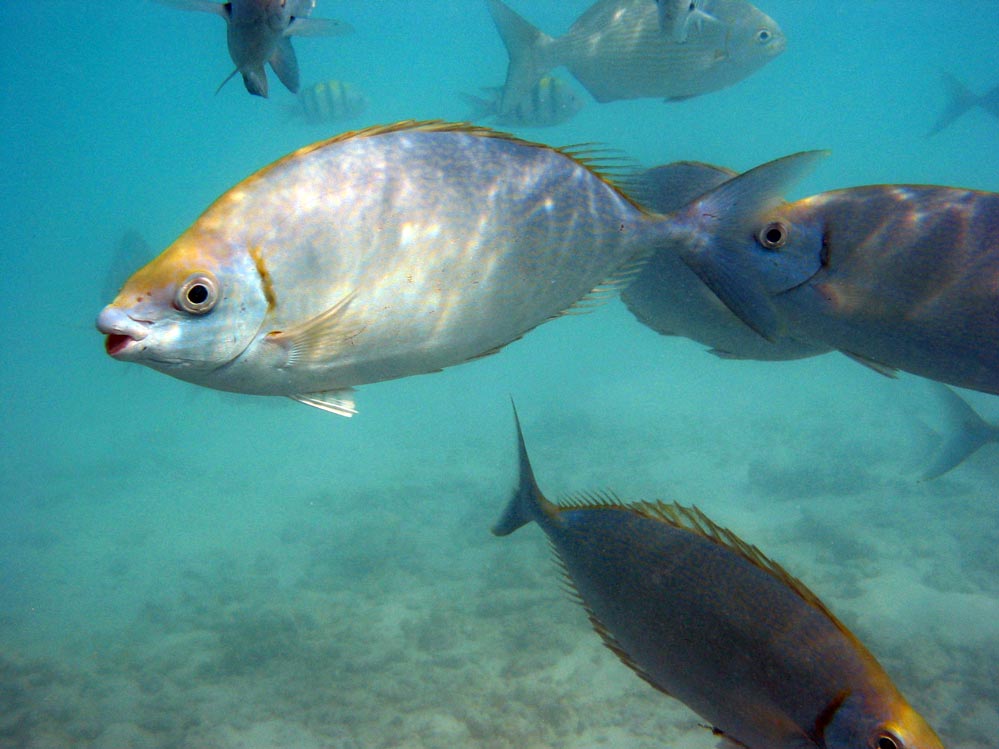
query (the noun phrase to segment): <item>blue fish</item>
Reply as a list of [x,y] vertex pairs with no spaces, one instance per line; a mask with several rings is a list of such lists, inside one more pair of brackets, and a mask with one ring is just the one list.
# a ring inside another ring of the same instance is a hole
[[505,536],[533,520],[544,530],[568,579],[604,644],[649,684],[683,702],[712,726],[715,733],[747,749],[943,749],[935,732],[901,695],[871,653],[833,615],[810,590],[759,551],[693,508],[660,503],[625,504],[610,494],[582,494],[559,506],[546,500],[535,481],[518,420],[520,482],[493,533]]

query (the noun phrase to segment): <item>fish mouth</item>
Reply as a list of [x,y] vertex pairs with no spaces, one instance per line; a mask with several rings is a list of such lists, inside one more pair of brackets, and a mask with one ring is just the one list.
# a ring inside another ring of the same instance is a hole
[[119,358],[135,344],[145,338],[149,332],[150,321],[136,320],[121,309],[109,304],[100,314],[96,322],[96,326],[100,332],[106,335],[105,344],[105,350],[112,357]]

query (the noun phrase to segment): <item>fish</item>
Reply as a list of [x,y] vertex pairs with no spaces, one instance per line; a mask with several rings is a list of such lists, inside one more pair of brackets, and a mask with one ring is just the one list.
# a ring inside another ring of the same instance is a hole
[[352,83],[332,79],[313,84],[300,90],[297,96],[297,105],[290,110],[309,124],[328,124],[341,122],[355,118],[363,114],[369,103],[367,97]]
[[[682,336],[708,346],[711,353],[721,358],[776,361],[798,359],[825,353],[830,348],[817,343],[800,340],[788,335],[769,340],[759,335],[734,314],[727,307],[682,260],[676,245],[662,244],[621,292],[621,299],[638,321],[663,335]],[[736,176],[732,170],[698,162],[676,162],[643,171],[628,180],[629,193],[645,207],[662,214],[669,214]]]
[[487,98],[466,94],[460,94],[471,109],[468,120],[477,121],[488,119],[495,125],[507,127],[548,127],[562,124],[576,115],[584,107],[584,101],[570,85],[557,77],[545,75],[536,82],[529,95],[519,102],[517,106],[505,113],[501,113],[500,106],[503,87],[490,87],[482,90],[487,94]]
[[[769,341],[784,336],[828,346],[879,372],[890,375],[902,370],[939,382],[999,395],[999,193],[932,185],[878,185],[840,189],[785,203],[769,180],[781,171],[780,160],[733,178],[670,216],[699,239],[677,245],[681,258],[742,321]],[[814,156],[789,163],[791,171],[808,171],[824,153],[812,152]]]
[[556,149],[485,128],[459,123],[410,121],[349,132],[295,151],[222,194],[162,255],[135,272],[95,321],[108,354],[205,387],[257,395],[282,395],[342,416],[355,413],[352,391],[355,386],[431,372],[494,353],[542,323],[610,294],[629,278],[660,242],[676,241],[671,222],[637,204],[607,176],[586,163],[600,153]]
[[698,7],[698,0],[656,0],[660,27],[661,31],[669,36],[673,42],[680,44],[685,43],[692,26],[699,33],[702,29],[704,24],[718,22],[715,17],[705,12]]
[[944,409],[948,431],[939,450],[932,461],[923,473],[921,479],[925,481],[938,478],[954,469],[985,445],[999,443],[999,424],[989,424],[959,395],[946,385],[936,384],[934,389]]
[[968,111],[974,108],[980,108],[999,121],[999,84],[995,85],[988,91],[981,95],[976,95],[963,83],[953,75],[945,72],[942,76],[948,99],[947,104],[937,121],[927,133],[927,137],[937,134],[947,128],[956,120]]
[[545,532],[570,588],[605,645],[626,665],[654,688],[685,703],[730,745],[750,749],[942,749],[942,742],[921,715],[912,708],[871,653],[805,585],[755,547],[715,523],[695,507],[659,502],[625,503],[609,492],[576,494],[558,504],[548,501],[537,485],[515,409],[519,462],[519,482],[492,533],[502,537],[533,521]]
[[704,0],[700,8],[718,21],[707,25],[680,45],[661,32],[657,7],[648,0],[600,0],[580,16],[563,37],[554,38],[537,29],[500,0],[487,0],[487,6],[510,57],[500,110],[508,114],[526,98],[535,82],[551,69],[564,65],[598,102],[650,97],[679,100],[701,95],[733,85],[756,71],[785,50],[786,38],[778,24],[746,0]]
[[284,86],[293,93],[298,93],[300,76],[297,59],[289,36],[340,36],[352,33],[354,29],[347,23],[331,19],[316,19],[308,17],[315,5],[315,0],[232,0],[223,4],[206,0],[155,0],[161,4],[185,10],[207,12],[220,16],[227,23],[227,41],[229,53],[236,67],[233,71],[219,86],[216,93],[237,73],[241,73],[246,89],[250,94],[266,98],[268,94],[268,81],[263,64],[268,63]]

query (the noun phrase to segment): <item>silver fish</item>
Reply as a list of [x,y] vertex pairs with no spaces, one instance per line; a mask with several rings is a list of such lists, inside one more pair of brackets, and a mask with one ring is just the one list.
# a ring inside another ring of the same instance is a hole
[[772,340],[786,335],[836,349],[883,373],[903,370],[948,384],[999,394],[999,194],[939,186],[880,185],[837,190],[785,204],[770,180],[790,181],[789,172],[803,173],[822,153],[785,158],[735,177],[683,209],[672,218],[700,239],[678,245],[682,257],[735,314],[764,337]]
[[943,81],[947,91],[948,100],[944,110],[927,135],[932,136],[947,128],[956,120],[968,111],[974,108],[978,107],[999,121],[999,85],[994,86],[988,91],[980,96],[973,93],[958,79],[953,74],[943,73]]
[[[711,353],[726,359],[787,360],[812,356],[829,351],[829,347],[785,335],[771,340],[765,339],[735,316],[680,258],[677,244],[662,244],[621,294],[622,301],[640,322],[664,335],[685,337],[708,346]],[[678,162],[647,170],[629,180],[629,193],[647,208],[663,214],[671,213],[736,176],[736,172],[697,162]]]
[[471,106],[471,112],[466,119],[476,121],[487,119],[494,124],[509,127],[548,127],[562,124],[576,115],[584,105],[583,100],[570,85],[558,78],[551,76],[543,76],[535,85],[528,96],[509,112],[500,113],[500,105],[502,94],[502,87],[484,89],[489,98],[478,97],[468,94],[461,94],[462,98]]
[[243,393],[286,396],[339,414],[353,413],[350,387],[437,370],[494,352],[571,307],[606,282],[619,281],[631,263],[643,258],[673,230],[668,221],[648,212],[572,154],[485,129],[446,123],[402,123],[350,133],[301,149],[243,181],[221,197],[164,253],[134,274],[96,320],[111,357],[140,363],[198,385]]
[[991,424],[985,421],[963,398],[946,385],[937,384],[935,388],[939,399],[944,408],[948,431],[945,435],[942,443],[934,458],[922,475],[922,480],[929,480],[937,478],[954,469],[987,443],[999,444],[999,424]]
[[232,0],[223,4],[206,0],[155,0],[160,3],[181,9],[213,13],[226,20],[228,49],[236,68],[220,85],[219,90],[238,72],[242,75],[247,91],[256,96],[267,97],[268,85],[264,64],[268,62],[283,85],[295,94],[299,88],[299,71],[297,59],[289,37],[293,35],[308,36],[329,36],[350,34],[353,30],[349,24],[331,19],[308,19],[316,0]]
[[567,34],[556,39],[537,29],[499,0],[487,0],[488,7],[510,57],[500,112],[509,112],[526,97],[536,81],[551,69],[563,64],[598,102],[647,97],[683,99],[711,92],[737,83],[780,54],[787,44],[777,23],[745,0],[704,0],[702,9],[718,22],[704,25],[700,32],[680,45],[661,32],[656,6],[648,0],[599,0],[574,23]]
[[608,493],[578,495],[557,506],[545,499],[534,477],[518,420],[517,427],[520,473],[518,485],[493,533],[503,537],[534,520],[544,531],[570,584],[604,644],[651,686],[685,703],[733,746],[757,749],[942,749],[941,741],[930,726],[907,702],[874,657],[805,585],[730,531],[718,526],[697,509],[658,502],[624,503]]
[[717,19],[700,8],[698,0],[655,0],[658,9],[660,29],[676,43],[681,44],[686,42],[692,28],[699,34],[705,23],[715,23]]
[[298,94],[298,106],[294,108],[294,112],[309,124],[328,124],[341,122],[355,118],[363,114],[368,105],[368,98],[352,83],[333,79],[320,82],[304,88]]

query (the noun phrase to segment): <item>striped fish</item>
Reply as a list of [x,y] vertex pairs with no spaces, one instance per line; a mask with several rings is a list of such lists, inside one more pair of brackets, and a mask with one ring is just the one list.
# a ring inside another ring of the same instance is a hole
[[353,84],[338,80],[332,79],[316,83],[301,90],[298,95],[298,105],[296,113],[310,124],[338,123],[358,117],[365,111],[368,105],[368,98]]
[[548,127],[562,124],[576,115],[584,105],[584,101],[569,84],[553,76],[544,76],[535,85],[527,96],[508,112],[500,114],[500,105],[503,87],[482,88],[489,98],[484,98],[464,93],[460,95],[470,107],[471,111],[467,119],[474,121],[491,119],[494,124],[510,127]]
[[647,97],[682,100],[733,85],[756,71],[783,51],[787,42],[777,23],[746,0],[702,0],[699,9],[717,22],[693,25],[683,43],[678,43],[662,32],[656,3],[645,0],[600,0],[584,13],[563,37],[553,38],[536,28],[499,0],[487,0],[487,5],[510,57],[500,111],[507,114],[527,98],[532,87],[548,70],[564,65],[598,102]]

